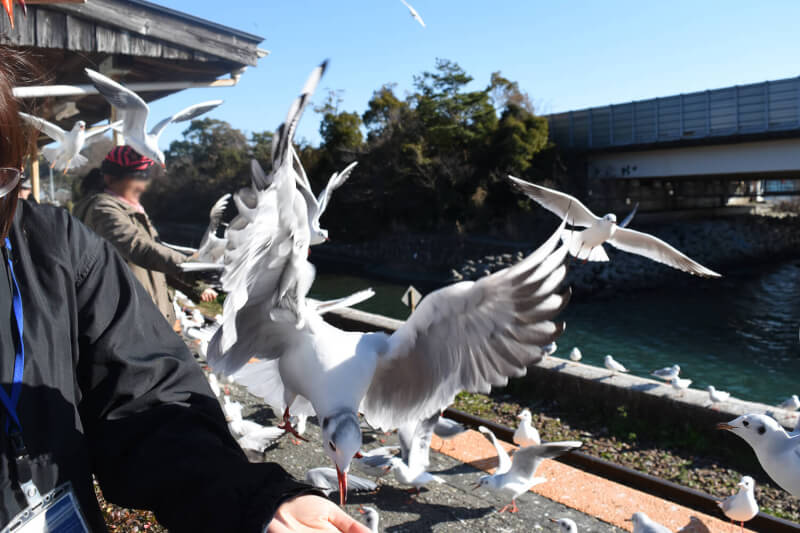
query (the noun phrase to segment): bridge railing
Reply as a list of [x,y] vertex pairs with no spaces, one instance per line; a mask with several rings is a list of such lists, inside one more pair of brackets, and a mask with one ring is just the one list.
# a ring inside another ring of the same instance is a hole
[[800,77],[684,94],[554,114],[548,116],[551,139],[560,147],[581,150],[601,149],[611,147],[778,131],[800,129]]

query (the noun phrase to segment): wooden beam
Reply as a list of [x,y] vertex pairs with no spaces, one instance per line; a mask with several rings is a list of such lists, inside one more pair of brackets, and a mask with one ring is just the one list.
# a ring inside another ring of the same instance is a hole
[[38,151],[32,156],[31,163],[31,174],[32,194],[35,200],[39,203],[40,197],[40,169]]
[[255,66],[257,63],[256,42],[247,42],[240,38],[230,35],[225,35],[220,32],[156,10],[151,10],[139,5],[112,0],[95,0],[85,4],[62,4],[52,7],[60,11],[90,19],[98,23],[128,31],[135,35],[158,39],[194,50],[233,61],[245,65]]

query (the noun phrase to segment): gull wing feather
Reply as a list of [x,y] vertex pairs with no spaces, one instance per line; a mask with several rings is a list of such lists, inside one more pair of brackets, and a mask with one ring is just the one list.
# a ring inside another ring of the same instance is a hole
[[273,147],[273,165],[278,162],[285,158],[291,159],[290,146],[300,118],[306,106],[307,106],[327,67],[327,59],[312,71],[303,88],[299,96],[293,103],[289,110],[286,120],[279,129],[278,142],[274,143]]
[[149,107],[141,97],[129,89],[109,78],[93,70],[86,68],[86,72],[95,86],[108,102],[122,112],[123,124],[123,137],[128,138],[135,138],[143,141],[146,137],[146,125],[149,113]]
[[498,466],[495,472],[495,475],[503,474],[509,471],[512,467],[512,461],[508,454],[498,441],[493,432],[484,426],[480,426],[479,431],[485,435],[492,443],[496,450],[498,461]]
[[354,161],[339,173],[334,173],[329,180],[325,188],[320,194],[317,200],[318,206],[319,204],[317,218],[319,218],[324,212],[329,202],[333,192],[335,190],[345,183],[350,176],[354,168],[357,166],[358,162]]
[[27,114],[23,112],[19,112],[20,117],[26,122],[52,139],[58,142],[64,142],[67,132],[57,125],[42,118]]
[[201,241],[199,248],[202,250],[209,240],[210,236],[216,236],[216,233],[231,197],[231,193],[226,193],[215,202],[212,207],[209,214],[209,225]]
[[[337,472],[333,468],[327,467],[319,467],[307,471],[305,480],[318,489],[329,492],[337,491],[338,483]],[[378,486],[374,482],[348,473],[347,477],[348,491],[359,492],[367,492],[376,490]]]
[[450,439],[466,431],[465,425],[443,416],[438,419],[438,420],[434,429],[434,434],[438,437],[444,439]]
[[368,288],[345,297],[316,303],[314,307],[318,314],[323,314],[335,310],[354,306],[373,297],[376,294],[372,288]]
[[510,175],[507,178],[522,192],[545,208],[561,218],[567,217],[567,224],[584,227],[591,227],[600,219],[595,215],[582,203],[576,197],[551,189],[530,183]]
[[462,391],[489,392],[492,386],[504,386],[510,377],[525,376],[527,367],[542,358],[542,348],[559,337],[565,326],[551,321],[568,303],[570,292],[555,293],[565,276],[566,245],[555,249],[564,226],[563,221],[557,231],[537,250],[517,264],[474,282],[460,282],[438,290],[428,295],[405,323],[388,339],[386,351],[380,354],[375,374],[362,404],[362,409],[370,425],[386,429],[397,427],[438,413],[452,403],[456,394]]
[[85,135],[85,139],[88,145],[90,139],[95,140],[94,138],[99,135],[103,134],[110,129],[117,129],[123,125],[123,121],[120,120],[113,123],[94,127],[88,129]]
[[398,431],[398,437],[400,445],[402,460],[413,470],[427,468],[430,462],[429,453],[433,432],[436,424],[440,416],[438,412],[436,414],[421,421],[403,426]]
[[535,474],[536,470],[543,459],[551,459],[557,457],[582,446],[582,442],[578,441],[563,441],[559,442],[553,442],[521,448],[515,451],[512,465],[509,474],[520,479],[531,479]]
[[206,113],[214,109],[224,102],[221,100],[213,100],[192,105],[176,113],[169,117],[164,118],[151,129],[150,134],[157,138],[161,135],[164,129],[171,123],[176,123],[190,120]]
[[613,235],[606,242],[621,250],[646,257],[652,260],[701,277],[721,277],[721,275],[696,262],[675,248],[658,238],[649,234],[626,228],[617,228]]

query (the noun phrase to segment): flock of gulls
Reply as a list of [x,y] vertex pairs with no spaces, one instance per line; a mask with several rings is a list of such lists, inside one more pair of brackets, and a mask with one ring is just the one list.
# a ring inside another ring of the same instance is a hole
[[[561,287],[571,255],[577,260],[608,261],[603,243],[709,279],[720,276],[658,238],[626,227],[632,216],[618,225],[613,214],[598,217],[572,196],[509,176],[509,183],[558,216],[561,223],[541,246],[515,265],[475,281],[459,282],[430,293],[395,333],[344,331],[322,320],[323,312],[359,303],[373,294],[370,289],[325,303],[306,298],[316,273],[308,259],[310,247],[326,241],[329,233],[319,223],[334,190],[346,182],[356,163],[334,174],[317,197],[291,143],[300,119],[328,64],[324,63],[314,70],[274,136],[271,169],[267,173],[253,160],[251,185],[220,199],[211,210],[209,227],[198,250],[199,259],[182,265],[186,271],[210,270],[219,273],[221,287],[227,294],[222,313],[210,326],[176,306],[187,336],[198,341],[209,364],[211,388],[223,397],[223,406],[232,433],[243,448],[260,453],[287,432],[296,444],[305,439],[306,420],[315,415],[321,430],[321,446],[333,466],[314,468],[306,473],[306,481],[346,502],[348,491],[375,491],[377,482],[351,473],[351,467],[375,479],[391,471],[399,483],[415,490],[444,480],[428,471],[432,435],[448,440],[466,428],[440,415],[461,391],[486,392],[526,373],[526,368],[556,350],[555,342],[566,325],[556,319],[569,302],[570,291]],[[510,457],[488,428],[478,428],[494,444],[499,465],[494,474],[481,477],[476,484],[511,500],[501,511],[517,512],[516,498],[544,479],[535,475],[540,462],[580,448],[580,441],[542,442],[528,409],[524,409],[513,440],[519,446]],[[753,447],[766,472],[789,493],[800,496],[800,433],[789,434],[767,415],[748,415],[719,426],[740,436]],[[274,428],[242,420],[242,406],[225,396],[216,374],[245,387],[280,414],[281,423]],[[752,478],[744,477],[738,492],[720,503],[722,513],[742,524],[757,514]],[[399,447],[361,448],[363,431],[398,432]],[[653,376],[669,382],[678,392],[688,388],[692,380],[681,378],[679,365],[653,371]],[[630,517],[635,531],[659,532],[668,530],[640,512]],[[238,212],[227,226],[222,223],[222,213],[230,201]],[[711,405],[726,401],[730,395],[709,387]],[[604,365],[614,373],[628,371],[609,354]],[[576,523],[566,518],[553,521],[565,532],[577,531]],[[568,357],[577,362],[583,357],[576,346]],[[364,509],[377,525],[377,511]]]
[[[618,225],[615,214],[598,217],[575,197],[510,176],[508,183],[557,216],[561,223],[540,247],[514,265],[475,281],[461,281],[428,294],[395,333],[345,331],[323,321],[323,313],[361,302],[375,294],[369,289],[325,303],[306,298],[316,273],[308,258],[310,247],[327,241],[328,231],[319,225],[334,190],[346,183],[357,162],[334,174],[317,197],[293,145],[295,130],[328,64],[324,63],[314,70],[274,136],[269,173],[253,160],[251,185],[219,199],[210,211],[210,223],[198,249],[196,259],[181,266],[186,271],[216,271],[226,295],[223,311],[210,324],[185,296],[177,293],[174,304],[184,335],[198,342],[200,355],[210,364],[209,385],[222,402],[229,428],[242,448],[260,453],[287,432],[300,443],[309,417],[315,416],[321,429],[321,447],[334,466],[309,469],[306,480],[327,493],[337,492],[343,506],[349,491],[375,491],[377,483],[350,473],[351,466],[374,478],[393,472],[397,482],[415,489],[444,480],[428,471],[432,435],[449,440],[466,428],[440,415],[461,391],[487,393],[526,373],[526,368],[552,353],[565,324],[556,319],[569,302],[570,290],[561,287],[571,257],[584,261],[610,261],[603,244],[700,276],[714,278],[720,276],[657,237],[627,228],[636,210]],[[53,168],[65,171],[84,165],[83,146],[109,129],[117,130],[134,149],[164,166],[164,154],[158,147],[159,136],[170,123],[190,120],[218,106],[222,101],[202,102],[163,119],[148,131],[149,107],[135,92],[89,68],[86,74],[118,113],[118,122],[90,130],[79,120],[69,132],[38,117],[23,115],[24,120],[59,143],[43,152]],[[535,475],[540,462],[582,447],[580,441],[542,442],[528,409],[524,409],[513,440],[519,446],[510,457],[488,428],[478,428],[495,447],[499,466],[494,474],[480,477],[476,484],[511,499],[499,512],[518,512],[516,498],[545,479]],[[765,471],[783,489],[800,498],[800,430],[789,433],[769,416],[750,413],[717,427],[737,434],[751,446]],[[242,404],[231,400],[217,374],[246,388],[282,415],[282,424],[270,428],[242,418]],[[718,504],[725,515],[741,524],[757,515],[753,478],[744,476],[738,492]],[[398,431],[399,446],[364,450],[361,443],[364,428],[382,432]],[[680,367],[675,365],[652,372],[681,393],[693,382],[680,377]],[[631,518],[634,532],[663,533],[669,530],[638,511]],[[730,394],[707,387],[712,407],[729,399]],[[563,532],[578,532],[575,522],[566,518],[552,520]],[[603,364],[614,374],[628,370],[609,354]],[[377,532],[379,518],[376,509],[362,508],[372,529]],[[223,213],[232,201],[238,213],[229,224],[223,224]],[[794,410],[800,407],[797,395],[780,407]],[[423,28],[425,23],[412,6],[401,0]],[[583,358],[577,346],[568,355],[573,362]]]

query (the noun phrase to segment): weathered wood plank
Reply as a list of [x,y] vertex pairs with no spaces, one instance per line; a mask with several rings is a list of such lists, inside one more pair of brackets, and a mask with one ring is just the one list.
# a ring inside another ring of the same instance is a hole
[[257,61],[256,48],[257,42],[249,42],[244,39],[194,23],[189,19],[184,19],[139,5],[119,3],[112,0],[93,0],[85,4],[65,4],[52,7],[63,12],[73,14],[127,30],[135,34],[146,36],[193,49],[201,52],[247,65],[255,65]]
[[98,52],[109,53],[115,53],[116,47],[116,43],[117,31],[107,27],[97,24],[95,28],[96,48]]
[[36,46],[44,48],[65,48],[67,39],[66,36],[66,14],[48,9],[40,8],[33,13],[35,16],[36,40]]
[[156,57],[161,57],[161,44],[156,41],[132,35],[130,39],[130,54],[135,56]]
[[162,44],[162,53],[161,57],[167,59],[188,60],[192,58],[192,54],[189,51],[164,44]]
[[130,43],[131,37],[129,31],[117,31],[116,33],[115,46],[114,53],[126,55],[130,55]]
[[67,14],[66,21],[67,49],[71,50],[89,52],[94,52],[96,47],[95,30],[95,25],[88,21]]

